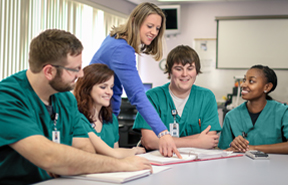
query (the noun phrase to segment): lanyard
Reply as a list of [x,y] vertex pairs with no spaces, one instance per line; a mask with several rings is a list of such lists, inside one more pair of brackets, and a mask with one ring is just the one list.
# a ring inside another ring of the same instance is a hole
[[174,109],[171,111],[171,113],[174,118],[174,123],[176,123],[176,119],[177,111],[178,110]]
[[171,111],[172,115],[174,118],[174,123],[170,123],[169,125],[170,131],[171,136],[174,137],[179,137],[179,125],[176,121],[177,110],[175,109]]
[[57,122],[59,114],[57,113],[55,113],[54,122],[54,131],[57,131]]

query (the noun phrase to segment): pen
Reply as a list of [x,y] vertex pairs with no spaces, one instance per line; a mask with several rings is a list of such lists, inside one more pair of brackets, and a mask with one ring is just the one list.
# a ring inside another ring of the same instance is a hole
[[248,135],[244,132],[242,132],[242,137],[245,139],[247,136]]
[[201,129],[201,120],[199,119],[198,121],[200,129]]

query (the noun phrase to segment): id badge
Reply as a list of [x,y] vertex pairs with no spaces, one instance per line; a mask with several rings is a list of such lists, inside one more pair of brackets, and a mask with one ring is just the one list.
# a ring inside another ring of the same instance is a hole
[[179,137],[179,124],[177,123],[171,123],[169,124],[170,128],[170,135],[173,137]]
[[61,144],[60,143],[60,131],[52,131],[52,140],[53,142]]

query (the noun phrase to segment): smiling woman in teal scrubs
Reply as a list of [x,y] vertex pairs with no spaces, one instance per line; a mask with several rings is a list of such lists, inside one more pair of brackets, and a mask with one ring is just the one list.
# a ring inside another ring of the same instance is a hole
[[221,134],[218,148],[232,150],[235,152],[244,152],[248,150],[258,150],[269,153],[288,153],[288,145],[287,141],[288,135],[288,108],[287,106],[273,100],[267,95],[277,87],[277,77],[274,71],[267,66],[257,65],[249,69],[244,77],[243,82],[241,85],[242,90],[241,94],[243,99],[248,100],[236,108],[228,112],[224,120],[223,128]]
[[74,92],[80,112],[84,114],[86,118],[90,121],[94,133],[103,140],[106,144],[112,148],[118,148],[119,133],[118,122],[117,117],[113,114],[110,101],[113,94],[114,78],[114,72],[105,65],[103,64],[93,64],[90,66],[88,66],[83,69],[85,75],[79,79],[76,84]]
[[111,98],[113,94],[114,78],[114,74],[113,70],[109,69],[107,65],[103,64],[92,64],[83,68],[84,76],[80,77],[76,83],[74,94],[76,98],[79,110],[88,119],[91,124],[83,124],[88,133],[90,139],[97,153],[109,156],[118,158],[122,158],[135,155],[136,154],[144,153],[146,149],[139,147],[134,147],[130,149],[119,148],[118,139],[119,141],[119,129],[117,117],[112,113],[111,102]]

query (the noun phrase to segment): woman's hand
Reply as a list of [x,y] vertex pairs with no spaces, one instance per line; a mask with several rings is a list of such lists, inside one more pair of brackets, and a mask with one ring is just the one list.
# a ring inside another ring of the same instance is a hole
[[248,150],[249,150],[249,141],[244,138],[243,137],[239,135],[239,136],[236,137],[230,144],[230,148],[231,148],[234,150],[232,151],[245,152]]
[[137,154],[141,154],[146,153],[146,150],[142,147],[133,147],[132,150],[133,150],[135,155]]

